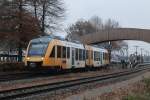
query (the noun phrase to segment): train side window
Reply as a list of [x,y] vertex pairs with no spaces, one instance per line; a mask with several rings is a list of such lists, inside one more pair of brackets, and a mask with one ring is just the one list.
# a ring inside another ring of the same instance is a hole
[[66,58],[66,47],[62,47],[62,58]]
[[96,55],[97,57],[96,52],[96,51],[94,51],[94,61],[96,61]]
[[105,60],[105,53],[103,53],[103,60]]
[[96,61],[99,61],[99,52],[96,52]]
[[70,58],[70,47],[67,47],[67,58]]
[[76,50],[76,59],[77,61],[79,57],[77,56],[79,56],[79,52],[77,48]]
[[102,55],[100,51],[100,62],[102,59]]
[[101,61],[101,53],[99,51],[99,61]]
[[105,55],[105,59],[106,61],[108,56],[107,53],[105,53],[106,57]]
[[50,55],[50,57],[55,57],[55,46],[54,46]]
[[61,46],[57,46],[57,58],[61,58]]
[[100,61],[100,52],[94,51],[94,61]]
[[98,52],[98,60],[99,62],[101,57],[100,56],[100,52]]
[[85,60],[85,50],[83,50],[83,60]]
[[82,60],[82,55],[83,57],[82,50],[82,49],[79,49],[79,60]]

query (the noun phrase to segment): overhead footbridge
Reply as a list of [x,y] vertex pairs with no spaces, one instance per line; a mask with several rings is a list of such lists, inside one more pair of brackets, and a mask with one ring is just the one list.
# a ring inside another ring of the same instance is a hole
[[130,28],[116,28],[118,29],[113,29],[103,30],[96,33],[90,34],[85,35],[80,37],[80,39],[83,43],[88,44],[96,44],[104,42],[112,41],[125,40],[137,40],[141,41],[150,42],[150,30],[146,29],[142,29]]

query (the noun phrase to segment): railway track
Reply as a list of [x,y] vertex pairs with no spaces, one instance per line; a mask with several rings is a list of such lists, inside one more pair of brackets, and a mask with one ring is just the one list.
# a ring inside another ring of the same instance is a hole
[[0,91],[0,100],[8,100],[12,99],[21,98],[33,95],[37,95],[42,93],[46,93],[51,91],[60,90],[58,89],[63,89],[79,85],[86,84],[94,82],[103,81],[112,79],[117,78],[119,78],[130,75],[143,71],[148,70],[150,69],[150,67],[144,67],[142,68],[132,69],[132,70],[121,72],[110,74],[98,76],[92,77],[83,78],[74,80],[59,82],[47,84],[40,85],[29,87],[21,88],[10,90],[4,91]]
[[8,73],[4,74],[1,74],[0,77],[0,82],[5,82],[12,81],[16,80],[14,81],[18,80],[27,79],[31,79],[39,77],[48,77],[57,75],[66,74],[61,72],[57,73],[51,73],[50,71],[46,71],[42,70],[44,71],[29,71],[17,73],[13,73],[9,74],[10,73],[6,74]]
[[17,80],[21,79],[32,78],[37,75],[37,73],[27,72],[19,72],[21,73],[16,73],[6,74],[0,75],[0,82],[4,82],[9,81]]
[[[4,82],[17,80],[26,79],[30,79],[38,77],[46,77],[59,75],[64,74],[62,75],[70,73],[70,71],[68,72],[60,72],[46,71],[42,70],[44,71],[27,71],[16,73],[12,73],[0,74],[0,82]],[[150,65],[149,63],[145,64],[139,64],[139,66],[148,65]],[[81,71],[75,71],[78,72],[85,72],[82,70],[83,71],[79,70]],[[96,70],[92,70],[95,71],[100,69],[94,69]],[[73,71],[72,73],[74,73]]]
[[[0,82],[7,82],[19,80],[26,79],[31,79],[41,77],[48,77],[52,76],[63,75],[71,73],[83,72],[83,73],[88,71],[90,70],[91,71],[95,71],[102,70],[102,68],[100,68],[96,67],[98,68],[89,69],[87,70],[86,68],[85,70],[81,69],[76,70],[72,70],[64,71],[66,70],[62,71],[50,70],[39,70],[41,71],[37,70],[28,71],[16,73],[10,73],[0,74]],[[107,70],[106,68],[105,70]]]

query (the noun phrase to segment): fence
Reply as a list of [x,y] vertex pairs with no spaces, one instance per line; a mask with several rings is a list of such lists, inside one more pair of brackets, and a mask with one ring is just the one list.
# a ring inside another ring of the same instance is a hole
[[0,54],[0,62],[19,62],[19,55],[12,55],[4,54]]

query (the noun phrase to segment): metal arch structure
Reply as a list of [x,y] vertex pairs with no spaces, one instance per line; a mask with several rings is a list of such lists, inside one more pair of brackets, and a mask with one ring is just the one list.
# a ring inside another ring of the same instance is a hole
[[109,41],[127,40],[138,40],[148,42],[150,43],[150,30],[146,29],[142,29],[130,28],[119,28],[115,29],[103,30],[96,33],[90,34],[85,35],[80,37],[80,40],[85,44],[96,44]]

